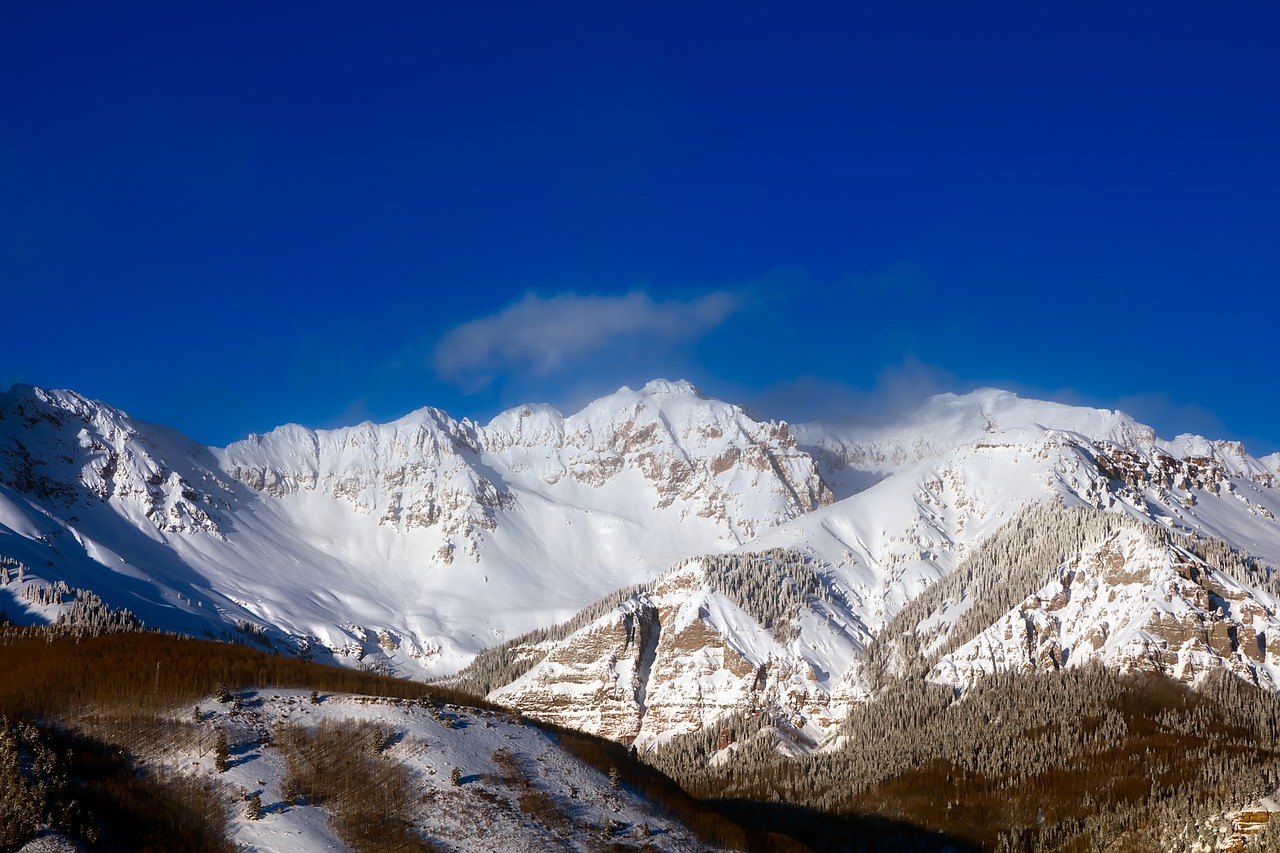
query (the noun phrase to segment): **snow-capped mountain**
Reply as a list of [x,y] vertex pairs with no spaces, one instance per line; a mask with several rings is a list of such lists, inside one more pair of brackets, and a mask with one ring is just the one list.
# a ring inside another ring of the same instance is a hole
[[[690,554],[728,551],[767,529],[833,500],[809,456],[797,448],[786,424],[755,422],[738,407],[705,398],[688,383],[655,382],[638,391],[623,389],[568,418],[546,406],[526,406],[502,414],[484,426],[425,408],[390,424],[315,431],[292,425],[221,448],[207,448],[76,394],[18,386],[0,399],[0,556],[32,579],[94,590],[114,606],[127,607],[152,626],[215,635],[236,624],[254,636],[309,653],[377,658],[407,674],[451,672],[482,647],[564,617],[612,589],[649,578]],[[52,616],[57,607],[16,598],[8,611],[27,610],[26,619]]]
[[[1191,681],[1208,668],[1224,667],[1260,683],[1273,684],[1274,660],[1260,642],[1280,605],[1269,569],[1280,562],[1278,458],[1254,459],[1237,444],[1184,436],[1168,442],[1121,413],[1022,400],[1004,391],[934,397],[896,425],[872,429],[801,426],[795,432],[843,499],[765,532],[738,552],[784,554],[805,592],[781,625],[768,628],[699,575],[699,563],[691,563],[565,638],[534,636],[505,653],[524,662],[514,680],[491,693],[547,719],[645,743],[712,722],[730,710],[765,708],[817,743],[830,734],[850,702],[866,698],[877,680],[866,661],[873,644],[906,631],[922,643],[943,633],[953,646],[974,639],[939,663],[930,677],[962,687],[994,669],[1035,670],[1037,660],[1072,666],[1094,659],[1122,669],[1151,668]],[[988,582],[1010,600],[976,626],[961,616],[987,612],[1000,597],[986,596],[981,609],[963,581],[1002,563],[981,548],[1000,532],[1014,553],[1037,550],[1037,536],[1071,524],[1058,505],[1161,531],[1169,537],[1146,549],[1131,544],[1144,534],[1118,529],[1109,545],[1076,538],[1025,578],[1010,567]],[[640,612],[652,612],[658,639],[647,662],[618,627]],[[1247,549],[1257,560],[1230,555],[1213,566],[1177,545],[1188,536]],[[499,670],[486,655],[466,677]],[[743,562],[736,570],[745,586],[760,572]],[[592,716],[620,696],[622,705],[607,719]],[[904,658],[886,664],[897,672],[918,665]],[[1067,608],[1037,629],[1037,620],[1061,606]],[[1111,569],[1089,572],[1102,559]]]
[[[1190,681],[1215,666],[1273,686],[1277,665],[1267,644],[1280,603],[1270,569],[1280,563],[1280,454],[1256,459],[1238,444],[1182,435],[1167,442],[1123,413],[1028,400],[995,389],[933,397],[894,422],[877,426],[764,423],[683,383],[654,382],[637,391],[623,389],[568,417],[546,406],[520,406],[483,425],[425,408],[389,424],[322,431],[290,425],[222,448],[206,448],[72,393],[17,387],[0,399],[0,577],[11,617],[48,620],[68,607],[69,592],[23,593],[33,583],[63,581],[135,612],[151,626],[270,642],[279,649],[431,675],[453,673],[488,646],[461,680],[538,717],[644,745],[707,725],[731,711],[762,709],[787,722],[800,742],[821,743],[886,674],[924,668],[930,678],[962,688],[988,671],[1101,662],[1121,668],[1153,667]],[[1045,544],[1042,533],[1077,524],[1054,513],[1092,513],[1131,525]]]

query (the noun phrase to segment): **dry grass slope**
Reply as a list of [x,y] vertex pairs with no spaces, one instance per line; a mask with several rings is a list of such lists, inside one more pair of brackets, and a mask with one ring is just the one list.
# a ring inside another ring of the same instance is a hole
[[308,803],[325,807],[333,814],[333,826],[344,843],[359,851],[403,851],[407,853],[434,853],[438,849],[413,830],[414,805],[410,799],[411,783],[404,768],[384,756],[385,732],[374,723],[345,721],[323,723],[313,728],[291,727],[281,731],[275,741],[284,752],[288,766],[285,785]]

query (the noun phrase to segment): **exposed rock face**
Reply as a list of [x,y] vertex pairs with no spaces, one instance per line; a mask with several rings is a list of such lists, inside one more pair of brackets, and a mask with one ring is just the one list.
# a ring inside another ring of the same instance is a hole
[[[787,423],[755,423],[738,407],[706,399],[688,383],[654,382],[638,393],[624,389],[564,421],[563,470],[580,482],[600,487],[627,470],[637,471],[654,491],[656,509],[686,501],[696,515],[722,520],[738,527],[744,538],[751,538],[760,526],[770,526],[834,500],[807,453],[798,450]],[[766,515],[750,510],[763,492],[775,507]]]
[[516,691],[522,700],[520,708],[530,716],[629,743],[639,736],[646,682],[660,628],[656,609],[647,599],[630,602],[552,648],[528,683]]
[[759,699],[765,686],[763,675],[756,677],[764,663],[751,660],[735,644],[736,638],[714,624],[707,604],[697,600],[710,595],[701,589],[702,579],[696,570],[674,573],[654,591],[660,629],[645,685],[642,730],[648,740],[696,730],[752,698]]
[[625,389],[595,402],[566,419],[548,407],[523,407],[501,414],[477,434],[486,458],[497,467],[516,474],[530,473],[550,487],[566,480],[594,488],[624,487],[629,473],[639,477],[654,509],[678,507],[684,512],[724,522],[746,538],[762,527],[775,525],[833,500],[808,454],[798,449],[786,423],[752,421],[739,407],[708,399],[689,383],[654,381],[639,391]]
[[1268,648],[1268,637],[1280,637],[1275,603],[1267,594],[1252,590],[1175,546],[1154,543],[1137,530],[1123,530],[1110,540],[1085,552],[1059,570],[1058,579],[1034,594],[936,666],[932,678],[964,689],[986,674],[998,671],[1031,673],[1097,661],[1123,671],[1155,670],[1192,684],[1210,670],[1225,669],[1253,683],[1276,690],[1280,661],[1275,648]]
[[[669,572],[648,592],[639,594],[599,620],[541,651],[545,658],[517,681],[490,694],[492,699],[518,707],[532,717],[643,746],[710,725],[732,711],[755,707],[780,714],[813,736],[820,736],[840,716],[832,710],[832,681],[801,644],[785,640],[801,618],[833,620],[835,604],[808,600],[791,620],[770,630],[716,589],[707,576],[705,561],[693,560]],[[859,639],[828,627],[809,634],[843,644],[846,657]]]
[[[1192,445],[1197,453],[1177,457],[1157,446],[1122,447],[1108,442],[1099,442],[1094,447],[1080,449],[1108,482],[1106,489],[1095,483],[1095,493],[1109,491],[1138,504],[1145,502],[1172,507],[1195,507],[1199,495],[1230,496],[1249,504],[1248,497],[1237,491],[1236,480],[1268,490],[1275,489],[1279,481],[1269,469],[1246,456],[1237,442],[1197,442]],[[1274,521],[1274,514],[1262,504],[1250,506],[1252,512]]]

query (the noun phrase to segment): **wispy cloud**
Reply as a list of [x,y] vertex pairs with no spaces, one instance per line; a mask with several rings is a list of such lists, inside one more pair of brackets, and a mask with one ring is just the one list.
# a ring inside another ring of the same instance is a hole
[[884,423],[909,410],[931,395],[956,390],[961,384],[953,373],[941,367],[923,362],[912,353],[906,353],[900,362],[884,366],[877,371],[871,387],[863,387],[828,377],[806,375],[762,389],[751,401],[751,409],[759,415],[796,422],[815,421],[838,423]]
[[741,305],[738,296],[721,290],[689,300],[656,301],[646,292],[638,291],[622,296],[563,294],[546,298],[531,293],[493,315],[470,321],[447,332],[432,349],[431,364],[440,378],[472,390],[488,386],[500,375],[513,372],[546,377],[597,355],[639,347],[661,347],[692,340],[718,326]]

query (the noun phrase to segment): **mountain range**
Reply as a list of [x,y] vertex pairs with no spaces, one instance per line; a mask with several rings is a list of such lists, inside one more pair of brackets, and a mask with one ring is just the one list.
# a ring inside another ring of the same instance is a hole
[[150,627],[253,643],[285,653],[420,678],[442,677],[538,718],[649,748],[739,712],[769,711],[788,729],[779,747],[806,752],[840,740],[840,722],[888,676],[914,671],[962,693],[992,673],[1054,671],[1096,661],[1119,671],[1156,670],[1192,684],[1220,670],[1273,690],[1280,684],[1280,522],[1280,453],[1256,459],[1238,443],[1185,435],[1165,440],[1123,413],[1028,400],[998,389],[932,397],[904,414],[875,423],[798,425],[757,421],[742,407],[707,398],[689,383],[655,381],[638,390],[624,388],[568,416],[544,405],[520,406],[481,424],[426,407],[393,422],[322,431],[291,425],[214,449],[75,393],[17,386],[0,397],[0,601],[9,620],[31,623],[125,610]]

